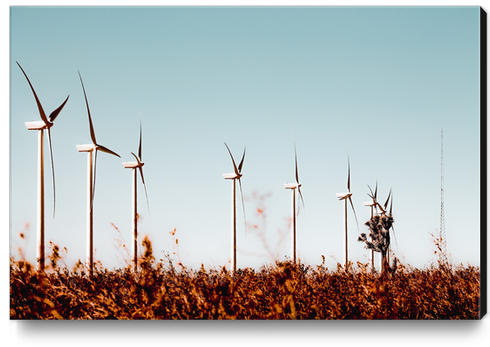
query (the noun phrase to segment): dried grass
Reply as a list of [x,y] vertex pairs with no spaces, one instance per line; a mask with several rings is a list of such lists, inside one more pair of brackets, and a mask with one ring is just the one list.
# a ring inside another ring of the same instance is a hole
[[58,247],[52,247],[51,264],[45,272],[37,272],[33,266],[24,260],[16,261],[12,258],[10,262],[10,319],[256,319],[479,319],[480,269],[472,266],[452,268],[442,263],[422,270],[399,264],[395,273],[376,274],[372,272],[367,264],[350,265],[347,273],[340,264],[333,271],[319,264],[315,269],[302,263],[280,262],[264,266],[259,270],[247,268],[238,270],[234,275],[225,268],[206,270],[202,266],[198,271],[183,267],[177,272],[168,256],[157,262],[153,256],[150,239],[145,238],[143,255],[140,260],[141,270],[135,273],[130,266],[110,271],[98,266],[91,278],[81,262],[71,271],[59,266],[60,254]]

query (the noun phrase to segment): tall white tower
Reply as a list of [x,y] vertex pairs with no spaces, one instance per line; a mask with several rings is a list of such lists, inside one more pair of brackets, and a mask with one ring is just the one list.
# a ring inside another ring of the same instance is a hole
[[440,231],[441,249],[442,253],[441,258],[443,262],[447,265],[447,254],[446,235],[445,226],[444,203],[444,174],[443,151],[443,128],[441,131],[441,208],[440,227]]

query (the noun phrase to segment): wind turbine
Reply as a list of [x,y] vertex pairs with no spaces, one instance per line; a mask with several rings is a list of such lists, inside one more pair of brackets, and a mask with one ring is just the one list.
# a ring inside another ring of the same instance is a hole
[[142,132],[141,121],[140,123],[140,133],[138,155],[135,155],[132,151],[131,154],[136,158],[136,162],[123,162],[123,167],[133,169],[133,242],[132,246],[133,254],[134,269],[137,270],[137,256],[138,234],[137,225],[138,221],[137,202],[137,168],[140,172],[141,178],[145,191],[146,199],[148,208],[148,212],[150,211],[149,207],[148,198],[146,187],[143,174],[143,168],[144,164],[142,161]]
[[[291,225],[292,245],[292,254],[293,262],[296,263],[296,214],[297,216],[296,209],[296,188],[298,192],[304,207],[304,200],[300,189],[301,185],[299,182],[298,168],[297,161],[296,146],[294,146],[295,152],[295,173],[296,183],[288,183],[284,184],[285,189],[291,189],[292,193],[292,221]],[[299,214],[299,208],[298,211]]]
[[[387,207],[389,202],[392,195],[392,191],[391,188],[388,196],[387,199],[383,205],[382,205],[378,202],[377,197],[378,184],[376,181],[376,185],[374,193],[369,185],[368,186],[370,193],[366,194],[372,199],[370,202],[364,202],[365,207],[366,206],[371,206],[371,220],[373,217],[373,207],[376,211],[376,214],[378,214],[378,208],[380,209],[380,213],[384,216],[387,212]],[[372,267],[374,270],[374,250],[371,251],[372,259]],[[392,205],[391,203],[390,210],[390,214],[391,216]]]
[[[371,213],[370,219],[372,219],[374,215],[374,211],[375,209],[378,214],[377,210],[379,206],[382,213],[386,213],[386,207],[391,194],[391,190],[390,188],[390,193],[388,197],[388,199],[385,203],[384,208],[378,203],[377,198],[378,183],[376,180],[376,184],[374,194],[370,186],[368,185],[369,191],[370,189],[371,194],[367,194],[371,199],[371,201],[365,202],[363,202],[364,205],[370,207]],[[375,259],[374,250],[371,250],[371,264],[373,269],[375,268],[374,259]]]
[[53,207],[53,219],[55,215],[55,180],[54,165],[50,132],[50,128],[54,125],[54,121],[57,117],[65,105],[69,97],[69,95],[62,104],[50,114],[49,119],[46,115],[38,97],[27,75],[19,63],[16,62],[26,78],[36,101],[40,116],[42,120],[38,121],[24,122],[28,130],[38,130],[38,181],[37,198],[38,202],[37,207],[37,250],[36,254],[38,270],[44,270],[45,262],[45,231],[44,224],[45,220],[44,215],[44,129],[46,129],[49,146],[52,170],[53,182],[53,198],[54,202]]
[[[233,157],[229,148],[225,142],[225,145],[231,157],[233,163],[234,169],[234,173],[229,173],[223,174],[223,178],[232,180],[232,243],[232,263],[231,267],[235,273],[236,271],[236,179],[239,182],[240,192],[242,200],[242,204],[244,216],[245,221],[245,212],[243,199],[243,195],[241,183],[241,179],[242,175],[241,172],[245,155],[246,149],[244,149],[243,155],[241,160],[239,166],[237,167]],[[246,221],[245,223],[245,229],[246,227]]]
[[[93,201],[95,190],[96,164],[97,160],[97,153],[99,150],[115,156],[120,157],[118,154],[107,148],[97,143],[94,129],[91,117],[88,101],[82,79],[80,73],[79,75],[84,95],[88,114],[90,133],[92,141],[92,144],[76,145],[79,152],[88,152],[88,158],[87,166],[88,170],[88,179],[87,212],[87,240],[86,247],[87,258],[86,262],[91,276],[93,273]],[[95,149],[95,159],[93,163],[92,159],[92,154]]]
[[345,236],[345,267],[347,271],[348,263],[348,236],[347,213],[347,201],[348,199],[350,203],[356,219],[356,223],[358,227],[358,223],[357,218],[355,211],[351,198],[352,194],[350,190],[350,162],[348,158],[348,173],[347,188],[348,192],[340,193],[336,193],[337,198],[339,198],[339,200],[344,200],[344,214]]

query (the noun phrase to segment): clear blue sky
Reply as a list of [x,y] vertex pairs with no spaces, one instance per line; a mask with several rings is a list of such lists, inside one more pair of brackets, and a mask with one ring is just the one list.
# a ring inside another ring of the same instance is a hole
[[[32,93],[16,61],[25,69],[48,115],[70,94],[70,99],[52,127],[57,192],[56,219],[52,218],[51,170],[46,149],[46,239],[68,249],[67,264],[72,267],[78,259],[85,259],[87,157],[74,146],[91,142],[87,114],[77,70],[83,77],[98,141],[121,155],[121,159],[102,153],[98,154],[94,226],[96,257],[108,268],[124,265],[114,239],[122,236],[128,247],[131,237],[131,171],[122,167],[122,161],[132,161],[138,145],[139,114],[143,124],[143,160],[151,211],[150,220],[141,183],[139,187],[140,233],[150,237],[157,260],[167,252],[188,267],[220,267],[230,260],[230,184],[221,174],[234,171],[224,141],[229,145],[237,161],[247,147],[242,180],[248,229],[246,235],[241,211],[238,207],[238,267],[256,267],[290,255],[290,193],[282,184],[294,181],[294,146],[296,142],[305,209],[299,213],[297,229],[297,251],[302,261],[313,266],[321,263],[323,254],[329,267],[344,260],[343,204],[334,194],[346,190],[348,155],[351,163],[351,190],[361,233],[370,210],[362,205],[377,179],[382,200],[393,188],[396,241],[392,248],[403,263],[423,268],[436,259],[430,233],[436,233],[440,220],[440,132],[444,127],[446,243],[453,263],[479,265],[480,202],[479,7],[419,8],[101,8],[11,7],[10,18],[10,234],[11,254],[18,257],[17,247],[22,247],[28,260],[35,262],[37,132],[27,130],[23,122],[40,119]],[[359,241],[354,217],[349,210],[349,251],[352,261],[369,262],[369,253]],[[264,196],[265,221],[257,216],[258,197]],[[169,233],[176,228],[177,246]]]

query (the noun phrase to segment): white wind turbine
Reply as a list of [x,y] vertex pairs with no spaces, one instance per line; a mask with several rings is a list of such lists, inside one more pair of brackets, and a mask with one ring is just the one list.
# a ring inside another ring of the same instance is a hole
[[[302,202],[304,207],[304,202],[302,194],[300,189],[301,185],[299,182],[298,168],[297,161],[296,146],[294,146],[295,152],[295,173],[296,183],[288,183],[284,184],[285,189],[291,189],[292,193],[292,216],[291,229],[292,245],[291,243],[292,251],[292,258],[294,263],[296,263],[296,214],[297,216],[296,207],[296,189],[297,189]],[[299,214],[299,207],[298,212]]]
[[348,192],[342,193],[336,193],[337,198],[339,198],[339,200],[344,200],[344,214],[345,236],[345,268],[347,271],[348,263],[348,234],[347,213],[347,201],[348,199],[350,203],[356,219],[357,227],[358,223],[357,218],[353,204],[351,198],[352,194],[350,190],[350,162],[348,158],[348,175],[347,186]]
[[[368,187],[370,191],[371,192],[367,194],[371,199],[371,201],[362,203],[366,206],[370,206],[371,208],[371,219],[373,218],[374,214],[374,213],[378,214],[378,208],[380,209],[380,213],[382,214],[386,214],[387,210],[388,203],[390,199],[392,192],[391,188],[388,197],[383,206],[378,202],[377,198],[378,182],[376,182],[376,184],[374,194],[369,184]],[[371,250],[372,267],[373,269],[375,268],[374,261],[374,250]],[[391,206],[390,208],[390,215],[391,213]]]
[[[87,214],[87,238],[86,249],[87,257],[86,262],[91,276],[93,273],[93,202],[95,190],[96,165],[97,159],[97,154],[98,150],[120,157],[119,155],[111,150],[97,143],[91,117],[88,101],[82,79],[80,73],[79,75],[84,95],[88,114],[90,133],[92,141],[92,144],[76,145],[79,152],[88,152],[88,161],[87,165],[88,171],[88,179]],[[92,154],[95,149],[95,159],[93,164],[92,158]]]
[[142,132],[141,121],[140,124],[140,133],[138,155],[135,155],[132,151],[131,154],[136,158],[136,162],[123,162],[123,167],[133,169],[133,228],[133,232],[132,253],[135,272],[137,269],[138,264],[137,259],[138,232],[137,227],[138,222],[137,201],[137,168],[140,172],[141,178],[145,191],[146,200],[148,208],[148,212],[150,212],[146,187],[143,174],[143,168],[144,164],[142,161]]
[[[239,184],[242,202],[243,212],[245,221],[245,212],[243,199],[243,195],[241,183],[241,179],[242,175],[241,172],[245,155],[245,148],[244,150],[242,158],[238,167],[237,167],[233,157],[229,148],[225,142],[226,149],[227,148],[232,160],[234,168],[234,173],[223,174],[223,178],[232,180],[232,235],[232,248],[231,267],[233,270],[233,272],[236,272],[236,180],[238,180]],[[245,223],[245,229],[246,227],[246,221]]]
[[49,146],[52,170],[53,182],[53,198],[54,202],[53,209],[53,219],[55,215],[55,179],[53,155],[51,143],[50,128],[54,125],[54,121],[65,105],[69,97],[69,95],[62,104],[50,114],[49,119],[46,115],[38,97],[27,75],[18,62],[16,63],[22,71],[27,80],[35,98],[41,119],[41,121],[24,122],[28,130],[38,130],[38,165],[37,214],[37,253],[36,251],[37,266],[40,271],[44,270],[45,262],[45,231],[44,224],[45,220],[44,215],[44,129],[46,129]]

